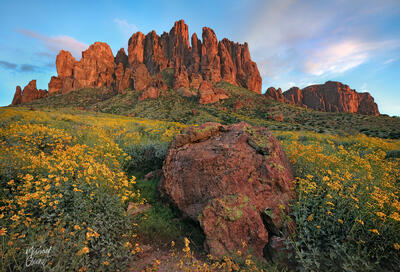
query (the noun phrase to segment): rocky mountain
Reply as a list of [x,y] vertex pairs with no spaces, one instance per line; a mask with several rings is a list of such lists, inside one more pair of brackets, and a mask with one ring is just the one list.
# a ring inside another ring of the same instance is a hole
[[374,101],[374,98],[368,93],[359,93],[352,89],[347,85],[333,81],[328,81],[324,84],[312,85],[302,89],[297,87],[293,87],[283,93],[280,89],[277,90],[272,87],[268,88],[265,94],[266,97],[272,100],[289,103],[300,106],[309,108],[320,111],[331,112],[345,112],[362,114],[367,115],[379,115],[379,111],[377,105]]
[[202,40],[198,39],[196,32],[191,36],[191,45],[189,41],[188,27],[183,20],[176,21],[169,33],[165,32],[159,37],[154,30],[146,35],[140,32],[133,34],[128,43],[128,55],[122,47],[114,58],[111,48],[105,43],[95,41],[87,50],[82,52],[82,58],[78,61],[67,51],[61,50],[56,59],[57,75],[52,77],[48,85],[48,91],[40,92],[40,96],[31,92],[33,86],[30,82],[26,93],[18,87],[12,105],[29,102],[44,96],[51,95],[55,93],[64,93],[83,88],[94,88],[105,87],[119,93],[123,92],[128,88],[140,91],[146,90],[153,99],[163,90],[167,89],[167,84],[159,74],[167,68],[173,69],[172,89],[185,88],[180,91],[188,94],[197,95],[197,92],[192,92],[188,89],[198,89],[204,81],[202,90],[209,91],[204,95],[213,97],[202,99],[206,103],[228,97],[220,90],[214,90],[212,86],[217,82],[225,81],[238,86],[244,87],[257,93],[261,93],[261,77],[256,64],[251,60],[248,43],[241,44],[225,39],[219,42],[212,28],[203,27]]
[[[227,39],[218,40],[212,28],[203,27],[201,41],[194,32],[189,41],[188,27],[183,20],[176,21],[169,33],[164,32],[161,36],[152,31],[146,35],[140,32],[134,33],[128,41],[128,54],[122,47],[115,56],[108,44],[101,42],[96,42],[83,52],[80,61],[76,60],[68,51],[61,50],[56,59],[57,76],[53,76],[48,85],[48,90],[37,90],[35,80],[31,81],[23,90],[17,86],[12,105],[24,104],[34,100],[55,94],[65,94],[71,91],[86,88],[102,88],[113,94],[124,93],[129,89],[141,92],[138,102],[148,99],[155,99],[166,94],[166,89],[173,89],[180,95],[184,97],[197,97],[199,104],[212,104],[231,97],[224,89],[216,87],[216,83],[223,81],[252,91],[261,95],[261,77],[256,64],[251,59],[248,44],[235,43]],[[337,82],[329,81],[324,84],[314,85],[301,89],[294,87],[284,92],[280,89],[271,87],[266,90],[264,97],[275,101],[288,103],[320,111],[331,112],[345,112],[369,115],[379,115],[378,107],[369,93],[358,93],[347,85]]]
[[317,110],[331,112],[346,112],[363,114],[368,115],[379,115],[378,107],[373,98],[369,93],[359,93],[352,89],[347,85],[333,81],[329,81],[324,84],[312,85],[301,90],[295,87],[283,93],[283,94],[288,101],[299,106],[305,106]]

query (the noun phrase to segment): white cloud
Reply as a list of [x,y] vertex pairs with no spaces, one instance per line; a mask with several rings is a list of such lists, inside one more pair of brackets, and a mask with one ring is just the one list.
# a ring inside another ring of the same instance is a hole
[[18,32],[28,37],[41,41],[48,50],[56,54],[61,50],[65,50],[70,51],[73,56],[77,59],[80,59],[81,55],[81,52],[87,49],[89,46],[69,36],[63,35],[49,37],[26,29],[19,29]]
[[382,63],[384,64],[387,65],[385,64],[389,64],[398,60],[398,58],[392,58],[388,59]]
[[138,29],[136,25],[127,23],[129,22],[126,21],[128,20],[116,18],[115,17],[114,22],[118,27],[124,36],[124,38],[128,38],[132,36],[132,34],[138,31]]
[[346,71],[362,64],[369,60],[373,56],[385,50],[391,49],[398,46],[399,42],[397,41],[378,41],[368,42],[360,40],[347,39],[337,42],[328,42],[326,46],[320,46],[319,49],[315,49],[311,52],[308,55],[305,59],[304,69],[306,73],[318,76],[325,74],[335,74],[342,73]]
[[[345,72],[366,62],[377,56],[389,59],[386,64],[392,62],[389,56],[400,43],[399,38],[381,35],[384,30],[382,24],[373,23],[377,16],[383,13],[392,15],[398,12],[400,5],[395,1],[360,0],[348,1],[344,0],[332,1],[320,1],[272,0],[270,1],[259,1],[252,13],[249,23],[243,29],[245,39],[249,44],[254,60],[260,65],[263,78],[284,78],[297,72],[320,77]],[[284,53],[292,51],[290,56]],[[288,78],[291,82],[294,78]]]

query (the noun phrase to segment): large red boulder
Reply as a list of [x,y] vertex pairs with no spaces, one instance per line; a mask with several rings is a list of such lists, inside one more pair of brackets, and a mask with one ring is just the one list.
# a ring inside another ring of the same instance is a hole
[[[292,188],[293,170],[282,148],[276,138],[265,128],[253,127],[245,123],[227,126],[216,123],[207,123],[197,127],[190,127],[182,134],[177,135],[172,142],[163,166],[163,176],[159,186],[160,192],[176,205],[186,216],[200,223],[206,236],[206,247],[214,254],[220,256],[229,254],[241,248],[242,242],[247,244],[246,250],[251,251],[259,257],[263,255],[263,248],[268,244],[268,235],[278,235],[277,230],[282,229],[281,210],[287,208],[289,201],[295,196]],[[265,222],[264,217],[267,208],[269,222]]]

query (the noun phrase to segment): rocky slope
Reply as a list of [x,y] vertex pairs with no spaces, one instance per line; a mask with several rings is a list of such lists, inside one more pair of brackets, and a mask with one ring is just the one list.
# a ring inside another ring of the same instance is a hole
[[[91,45],[87,50],[82,52],[82,58],[78,61],[67,51],[61,50],[56,59],[57,75],[52,77],[48,86],[49,91],[39,95],[33,95],[29,92],[21,92],[18,86],[12,105],[29,102],[44,96],[56,93],[67,93],[73,90],[84,88],[94,88],[105,87],[119,93],[129,88],[139,91],[156,88],[148,91],[153,99],[160,90],[164,90],[168,87],[160,75],[163,70],[170,68],[174,70],[171,88],[177,89],[185,87],[184,93],[190,93],[189,88],[197,90],[204,81],[211,98],[203,99],[204,103],[211,101],[217,101],[226,97],[221,91],[212,89],[213,84],[221,81],[225,81],[238,86],[244,87],[257,93],[261,93],[261,77],[256,64],[251,59],[248,44],[235,43],[227,39],[219,41],[211,28],[203,27],[202,42],[194,32],[191,38],[191,46],[189,41],[188,26],[181,20],[176,22],[169,33],[164,32],[160,37],[153,31],[145,35],[139,32],[133,34],[128,43],[128,54],[121,48],[115,57],[107,43],[97,42]],[[192,94],[197,96],[197,91]]]
[[362,114],[367,115],[379,115],[379,111],[377,105],[374,101],[374,98],[368,93],[359,93],[352,89],[347,85],[333,81],[329,81],[324,84],[312,85],[302,89],[295,87],[293,87],[282,94],[279,90],[277,91],[273,88],[269,88],[267,92],[267,97],[277,101],[283,101],[282,98],[287,102],[300,106],[307,107],[316,110],[330,112],[345,112]]

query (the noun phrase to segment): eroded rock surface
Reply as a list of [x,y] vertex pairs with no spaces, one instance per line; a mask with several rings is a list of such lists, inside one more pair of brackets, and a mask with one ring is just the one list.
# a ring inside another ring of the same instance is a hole
[[[276,229],[281,229],[280,208],[287,209],[288,202],[295,196],[292,189],[293,171],[283,150],[276,138],[265,128],[253,127],[245,123],[226,126],[216,123],[207,123],[198,127],[190,127],[182,134],[176,135],[170,147],[163,168],[163,176],[159,186],[160,192],[179,208],[186,216],[200,223],[206,236],[206,246],[212,254],[223,256],[241,248],[243,241],[247,244],[246,251],[250,250],[260,258],[263,254],[263,248],[268,244],[268,235],[276,235]],[[261,216],[265,209],[269,209],[273,225],[266,227]]]

